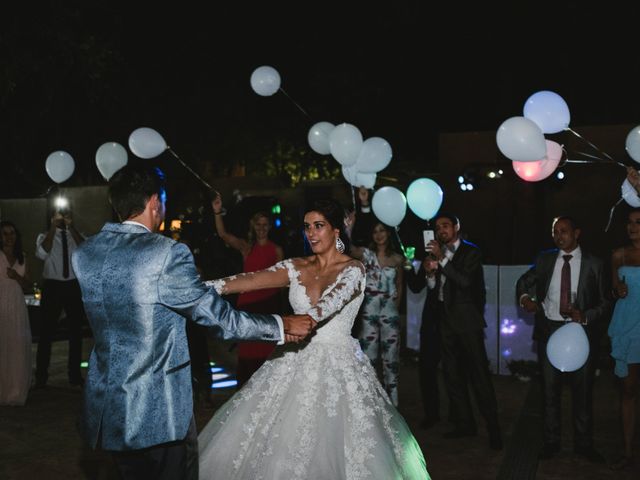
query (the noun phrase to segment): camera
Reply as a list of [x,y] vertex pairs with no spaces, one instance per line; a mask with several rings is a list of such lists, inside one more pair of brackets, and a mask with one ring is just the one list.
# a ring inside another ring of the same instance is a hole
[[70,209],[69,207],[69,203],[68,199],[62,196],[61,196],[54,198],[54,204],[55,212],[59,213],[64,215],[64,214],[68,213]]

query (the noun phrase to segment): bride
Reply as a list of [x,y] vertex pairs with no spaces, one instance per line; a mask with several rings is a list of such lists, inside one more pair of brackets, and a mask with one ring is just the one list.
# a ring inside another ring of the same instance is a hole
[[419,446],[404,420],[391,402],[366,356],[350,333],[364,295],[365,272],[362,264],[343,253],[344,211],[336,201],[316,201],[304,218],[305,236],[314,254],[308,257],[285,260],[266,270],[234,276],[210,282],[221,295],[259,289],[289,286],[289,300],[295,313],[307,313],[318,322],[317,328],[307,340],[278,347],[271,357],[231,399],[216,412],[199,436],[200,479],[309,479],[429,479],[424,458]]

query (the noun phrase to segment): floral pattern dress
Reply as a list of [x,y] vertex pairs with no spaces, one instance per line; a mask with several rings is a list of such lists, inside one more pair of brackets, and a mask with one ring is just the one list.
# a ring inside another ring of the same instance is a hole
[[358,333],[361,347],[374,365],[381,357],[383,380],[384,386],[394,405],[398,406],[398,387],[400,340],[400,317],[395,301],[397,295],[396,282],[397,268],[389,266],[383,268],[379,262],[376,253],[369,249],[363,248],[363,261],[366,271],[366,284],[364,301],[360,315],[360,323]]
[[[401,416],[378,381],[371,364],[350,332],[364,296],[365,271],[361,264],[346,266],[327,289],[313,306],[293,260],[284,260],[271,269],[286,269],[289,280],[289,299],[295,313],[307,313],[320,323],[308,342],[280,346],[243,388],[216,412],[199,436],[200,479],[302,480],[429,479],[421,449]],[[212,282],[219,292],[224,288],[224,280]]]

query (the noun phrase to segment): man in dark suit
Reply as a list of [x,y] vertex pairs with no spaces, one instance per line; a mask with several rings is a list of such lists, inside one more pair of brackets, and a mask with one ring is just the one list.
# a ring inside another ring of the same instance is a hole
[[424,262],[418,275],[423,275],[429,288],[425,310],[426,321],[421,330],[421,339],[421,349],[425,346],[424,359],[426,380],[423,395],[435,395],[438,391],[426,392],[427,383],[434,385],[434,374],[438,356],[436,335],[439,329],[442,352],[442,362],[446,387],[449,394],[455,429],[445,434],[445,438],[456,438],[476,435],[476,426],[472,411],[468,390],[467,381],[471,382],[480,410],[487,424],[491,448],[499,450],[503,447],[497,413],[497,404],[489,370],[489,365],[484,342],[484,329],[486,324],[483,316],[486,296],[482,264],[482,256],[478,247],[459,238],[460,223],[455,215],[441,213],[435,219],[436,240],[431,241],[427,247],[431,257]]
[[[422,313],[420,332],[419,373],[421,393],[424,415],[420,426],[425,429],[430,428],[440,420],[440,398],[438,376],[438,365],[441,359],[441,341],[438,317],[437,298],[434,290],[428,290]],[[432,268],[433,257],[429,254],[424,259],[416,273],[413,268],[405,272],[408,288],[417,294],[427,286],[427,270]],[[453,415],[449,411],[449,418],[452,419]]]
[[[535,315],[533,339],[537,341],[539,361],[542,373],[544,404],[544,442],[539,458],[549,458],[560,452],[561,428],[561,389],[563,377],[568,376],[572,388],[573,404],[574,451],[592,462],[601,463],[605,460],[593,447],[593,427],[592,392],[595,364],[595,354],[598,334],[602,332],[602,325],[608,314],[610,304],[606,297],[606,276],[603,272],[603,261],[581,249],[578,242],[581,231],[571,217],[562,216],[554,219],[552,234],[556,249],[541,252],[532,268],[523,274],[517,282],[516,292],[521,306]],[[547,356],[546,347],[551,334],[570,321],[579,322],[584,326],[590,341],[591,348],[589,356],[584,366],[576,371],[563,373],[552,365]]]

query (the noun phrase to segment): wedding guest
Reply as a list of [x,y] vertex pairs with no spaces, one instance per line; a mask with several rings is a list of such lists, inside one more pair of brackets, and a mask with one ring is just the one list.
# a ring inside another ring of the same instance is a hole
[[83,236],[76,230],[71,209],[67,206],[56,208],[51,217],[49,230],[38,235],[36,242],[36,256],[44,261],[41,306],[41,324],[36,361],[36,388],[46,387],[48,379],[48,369],[50,364],[52,339],[58,325],[60,316],[64,309],[68,325],[69,349],[67,371],[70,385],[83,386],[84,381],[81,375],[82,323],[84,315],[80,288],[71,264],[71,255],[84,240]]
[[[218,195],[212,202],[217,233],[224,242],[241,253],[243,260],[243,272],[251,272],[265,269],[274,265],[284,258],[283,249],[268,238],[271,225],[269,216],[263,212],[254,213],[249,222],[249,230],[246,238],[237,237],[226,230],[223,218],[222,196]],[[239,387],[246,383],[256,370],[260,367],[273,351],[275,347],[274,342],[253,342],[243,341],[238,343],[238,362],[236,375]],[[254,313],[267,313],[281,310],[280,297],[280,290],[276,288],[268,288],[261,290],[240,293],[237,300],[236,307],[241,310]]]
[[[517,296],[522,307],[530,313],[536,313],[533,339],[537,341],[539,362],[542,371],[544,411],[543,444],[538,458],[547,459],[559,454],[561,447],[561,390],[564,377],[570,379],[573,399],[574,452],[594,463],[604,463],[604,457],[593,447],[593,386],[596,358],[595,353],[602,322],[606,321],[609,310],[609,304],[602,260],[582,249],[579,244],[581,230],[572,217],[561,216],[554,219],[552,225],[553,240],[557,248],[541,252],[532,267],[519,278],[516,286]],[[550,361],[547,355],[547,343],[553,333],[570,321],[583,324],[592,347],[585,363],[580,369],[572,372],[561,372]]]
[[[477,431],[469,394],[468,383],[473,387],[478,407],[486,422],[490,449],[501,450],[503,445],[498,416],[497,403],[484,341],[484,329],[486,325],[484,314],[486,295],[481,250],[475,245],[460,238],[460,221],[456,215],[441,212],[434,219],[436,238],[427,245],[432,258],[423,263],[424,268],[418,274],[426,275],[428,308],[439,328],[442,351],[442,364],[455,426],[453,430],[444,434],[445,439],[475,436]],[[429,372],[421,373],[433,377],[434,362],[426,362]],[[433,334],[434,330],[421,328],[421,336],[426,332]],[[421,337],[421,351],[424,344]],[[435,355],[425,351],[428,356]]]
[[[370,241],[368,247],[351,246],[350,252],[353,257],[361,260],[365,267],[366,273],[365,295],[359,318],[357,333],[362,349],[375,366],[381,360],[382,368],[383,384],[394,406],[398,407],[398,381],[400,358],[401,328],[399,310],[403,286],[403,256],[394,250],[394,231],[379,221],[374,226],[369,235]],[[359,221],[356,213],[353,228]]]
[[640,254],[640,208],[635,208],[628,213],[627,232],[630,244],[617,249],[612,253],[613,296],[617,299],[608,332],[611,339],[611,354],[615,361],[615,374],[621,379],[622,387],[621,409],[624,446],[624,455],[610,466],[614,469],[629,469],[633,464],[632,442],[634,437],[636,420],[636,401],[640,371],[640,313]]
[[22,247],[22,242],[20,233],[14,224],[8,221],[1,221],[0,226],[0,405],[24,405],[26,401],[31,382],[31,335],[28,312],[23,292],[28,288],[29,282],[27,277],[25,257]]

